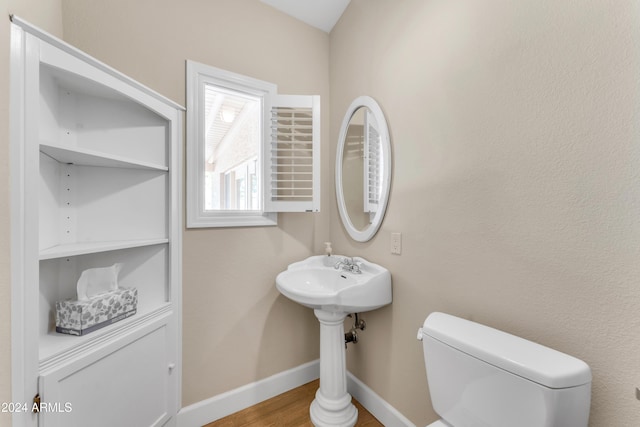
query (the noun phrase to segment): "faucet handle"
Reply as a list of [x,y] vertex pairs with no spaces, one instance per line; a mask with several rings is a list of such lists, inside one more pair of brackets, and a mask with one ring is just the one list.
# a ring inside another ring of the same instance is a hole
[[360,262],[355,261],[351,266],[351,271],[354,273],[358,274],[362,273],[362,272],[361,268],[363,264]]

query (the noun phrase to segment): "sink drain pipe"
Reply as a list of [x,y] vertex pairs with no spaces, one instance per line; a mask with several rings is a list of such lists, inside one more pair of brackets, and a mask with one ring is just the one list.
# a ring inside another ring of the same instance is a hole
[[358,313],[354,313],[353,316],[350,314],[346,317],[354,317],[354,324],[349,332],[345,333],[345,348],[347,348],[347,344],[351,342],[355,344],[358,342],[357,330],[364,330],[366,327],[366,323],[364,319],[360,319]]

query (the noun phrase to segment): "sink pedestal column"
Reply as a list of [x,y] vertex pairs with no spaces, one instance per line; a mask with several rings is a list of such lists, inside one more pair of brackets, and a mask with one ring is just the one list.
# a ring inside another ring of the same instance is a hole
[[351,402],[351,396],[347,391],[344,331],[344,320],[347,313],[338,313],[317,309],[313,311],[320,323],[320,387],[316,393],[316,396],[310,407],[310,415],[312,423],[317,427],[351,427],[355,425],[358,415],[357,410]]

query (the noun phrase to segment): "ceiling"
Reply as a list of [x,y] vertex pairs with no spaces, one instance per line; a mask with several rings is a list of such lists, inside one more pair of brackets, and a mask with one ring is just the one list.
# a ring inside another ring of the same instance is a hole
[[261,0],[262,2],[271,6],[297,19],[322,30],[329,33],[337,22],[348,5],[351,0]]

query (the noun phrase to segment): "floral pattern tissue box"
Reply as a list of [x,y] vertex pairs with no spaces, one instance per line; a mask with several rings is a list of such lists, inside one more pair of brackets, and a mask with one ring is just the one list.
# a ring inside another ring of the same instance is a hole
[[138,293],[137,288],[122,288],[104,293],[83,301],[67,300],[56,302],[56,332],[73,335],[84,335],[134,315],[137,309]]

